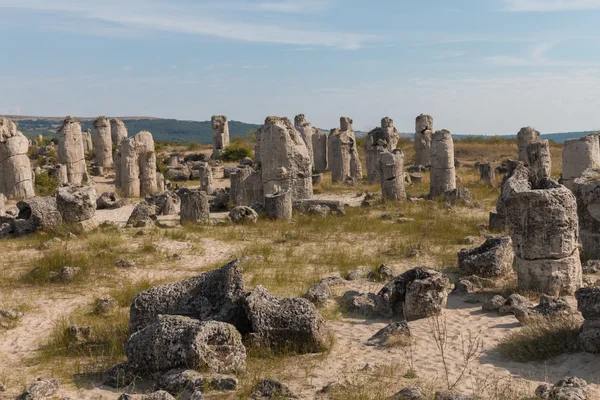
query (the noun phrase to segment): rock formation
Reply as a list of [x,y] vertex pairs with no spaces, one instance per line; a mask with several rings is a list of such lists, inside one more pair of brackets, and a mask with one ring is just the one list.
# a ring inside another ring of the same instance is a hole
[[312,137],[314,132],[314,130],[311,124],[307,122],[304,114],[300,114],[295,116],[294,121],[294,125],[295,129],[299,132],[307,148],[311,163],[311,171],[314,164],[313,141]]
[[266,212],[269,218],[279,220],[291,220],[292,216],[292,200],[290,191],[286,190],[281,190],[275,193],[265,195],[264,204]]
[[453,140],[450,132],[446,130],[441,130],[434,133],[431,140],[430,161],[431,168],[430,171],[430,197],[438,196],[456,188],[456,183],[454,159],[454,153]]
[[485,183],[489,186],[493,186],[495,181],[495,171],[491,163],[480,163],[479,165],[480,181]]
[[15,124],[9,118],[0,117],[0,194],[2,194],[7,198],[30,198],[34,196],[33,178],[31,165],[28,155],[29,145],[28,140],[22,133],[18,131]]
[[198,171],[200,176],[200,190],[205,192],[210,195],[214,193],[215,187],[213,181],[213,176],[211,166],[205,162],[200,164]]
[[66,166],[66,183],[78,185],[87,183],[89,179],[86,167],[83,140],[80,123],[70,116],[67,116],[58,132],[59,143],[58,150],[58,155],[60,163]]
[[93,125],[94,127],[92,134],[92,139],[94,147],[96,165],[105,168],[109,168],[113,166],[112,145],[111,126],[108,118],[104,116],[100,116],[95,120]]
[[381,179],[379,171],[379,156],[382,150],[387,150],[390,152],[396,148],[400,136],[393,124],[393,120],[388,117],[386,117],[381,120],[381,127],[378,127],[370,131],[367,136],[364,150],[365,150],[367,174],[369,183],[377,183],[381,182]]
[[531,143],[539,141],[540,132],[529,126],[521,128],[517,134],[518,156],[518,160],[528,165],[529,161],[526,147]]
[[128,133],[127,129],[125,125],[121,120],[113,117],[110,121],[111,137],[113,147],[114,146],[119,146],[120,142],[128,137]]
[[593,134],[579,138],[566,140],[563,145],[562,160],[562,183],[567,187],[572,188],[572,182],[577,178],[581,176],[586,169],[600,169],[600,134]]
[[379,173],[377,174],[380,178],[382,190],[382,197],[384,200],[397,201],[402,201],[406,200],[406,196],[404,174],[404,157],[401,149],[395,149],[391,152],[386,150],[382,151],[378,157],[378,167]]
[[581,176],[573,181],[571,185],[572,190],[577,200],[577,209],[579,225],[579,234],[582,246],[582,256],[584,260],[593,259],[600,259],[600,170],[594,170],[590,169],[583,172]]
[[328,138],[328,166],[331,171],[333,182],[355,182],[362,178],[362,167],[358,156],[358,152],[352,124],[352,119],[345,117],[340,117],[340,129],[332,129]]
[[584,322],[580,333],[579,340],[582,344],[585,351],[596,353],[600,353],[600,287],[594,287],[580,288],[575,294],[578,305],[578,310],[583,314]]
[[213,131],[213,150],[211,158],[214,159],[218,159],[221,155],[223,150],[229,143],[229,135],[228,120],[227,116],[221,115],[214,115],[211,119],[211,124]]
[[182,188],[177,193],[181,200],[180,211],[180,222],[182,225],[186,223],[207,223],[209,220],[209,213],[210,209],[207,193],[199,190],[193,190],[186,188]]
[[315,173],[321,173],[325,172],[328,168],[328,141],[327,134],[313,127],[312,142],[312,146],[313,156],[314,162],[313,169]]
[[434,132],[433,120],[432,116],[421,114],[416,117],[415,126],[414,148],[415,152],[415,158],[414,165],[421,165],[426,167],[430,165],[430,153],[432,136]]
[[264,124],[259,128],[260,134],[260,154],[263,191],[265,195],[277,192],[279,188],[290,192],[293,200],[302,199],[308,199],[312,197],[312,175],[311,160],[306,146],[300,135],[287,118],[273,117],[267,117]]
[[116,179],[115,183],[120,192],[123,197],[137,197],[150,195],[156,193],[158,190],[156,166],[156,155],[154,149],[154,143],[151,132],[143,131],[132,138],[127,138],[121,141],[116,159],[117,163],[115,167],[116,173]]
[[63,222],[67,223],[76,224],[79,230],[89,230],[97,226],[97,222],[94,219],[96,208],[96,201],[97,195],[95,189],[90,186],[85,186],[73,185],[71,186],[65,186],[57,188],[56,193],[56,200],[57,208],[61,215]]
[[251,166],[239,166],[231,176],[230,200],[234,206],[249,206],[255,203],[263,204],[264,198],[261,170],[255,171]]
[[525,290],[536,290],[549,295],[573,294],[582,284],[582,272],[578,247],[578,224],[576,199],[572,192],[565,187],[548,178],[537,181],[522,162],[514,162],[510,173],[503,184],[501,196],[498,203],[502,202],[515,254],[519,288]]
[[94,151],[92,139],[92,134],[90,129],[86,129],[86,130],[82,132],[82,140],[85,154],[89,154],[93,152]]
[[536,182],[538,182],[545,178],[551,178],[551,154],[548,140],[541,140],[528,144],[526,147],[527,156],[529,161],[529,168]]
[[487,239],[481,246],[471,249],[461,249],[458,254],[458,265],[460,272],[460,276],[467,276],[474,275],[485,278],[494,278],[504,276],[512,272],[512,268],[514,257],[511,238],[507,236]]

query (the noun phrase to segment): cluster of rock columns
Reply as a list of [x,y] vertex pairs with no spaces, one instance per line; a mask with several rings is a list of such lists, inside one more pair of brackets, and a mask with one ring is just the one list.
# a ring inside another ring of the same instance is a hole
[[111,125],[109,119],[104,116],[100,116],[94,121],[93,126],[92,139],[94,148],[96,165],[103,168],[109,168],[113,166],[112,147]]
[[380,174],[379,157],[383,149],[390,151],[394,150],[396,147],[400,136],[399,133],[393,124],[393,120],[388,117],[386,117],[381,120],[381,126],[370,131],[367,136],[364,149],[365,150],[366,164],[368,183],[379,183],[381,180]]
[[430,197],[438,196],[456,188],[456,184],[453,140],[451,134],[448,130],[437,131],[432,135],[430,157]]
[[116,159],[117,163],[115,166],[116,176],[115,184],[123,197],[137,197],[150,195],[156,193],[158,190],[156,166],[156,156],[154,148],[154,143],[151,132],[142,131],[134,137],[125,139],[121,141]]
[[10,199],[20,199],[34,197],[33,177],[30,161],[28,157],[29,141],[17,128],[13,121],[7,118],[0,117],[0,194]]
[[562,160],[562,183],[569,188],[573,188],[573,181],[584,173],[588,169],[596,169],[600,168],[600,135],[596,134],[592,134],[579,138],[566,140],[563,145]]
[[527,146],[531,143],[539,141],[540,132],[537,131],[532,127],[529,126],[521,128],[517,134],[518,156],[518,161],[522,161],[528,166],[529,162],[527,151]]
[[356,181],[362,178],[362,166],[359,159],[353,127],[353,120],[347,117],[340,117],[340,129],[332,129],[328,138],[328,165],[332,175],[332,182]]
[[430,158],[431,142],[434,131],[433,118],[428,115],[421,114],[416,117],[415,126],[414,146],[415,156],[414,165],[421,165],[426,167],[430,165]]
[[223,115],[214,115],[211,119],[211,126],[213,130],[213,150],[211,158],[214,159],[218,159],[221,155],[223,150],[229,143],[229,133],[228,120],[227,116]]
[[67,116],[58,132],[59,145],[58,146],[58,155],[60,163],[64,166],[65,171],[64,182],[72,185],[79,185],[83,183],[87,183],[89,179],[86,167],[83,139],[80,123],[70,116]]

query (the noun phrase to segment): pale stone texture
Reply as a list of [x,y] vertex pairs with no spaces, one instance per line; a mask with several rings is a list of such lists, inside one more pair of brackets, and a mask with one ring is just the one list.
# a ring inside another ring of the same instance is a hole
[[57,188],[56,193],[56,199],[57,207],[62,217],[63,222],[69,223],[86,221],[94,217],[96,209],[96,200],[97,196],[96,191],[92,186],[85,186],[73,185],[71,186],[65,186]]
[[495,176],[495,171],[491,163],[481,163],[480,165],[479,163],[480,180],[490,186],[494,186]]
[[551,154],[548,140],[543,140],[531,143],[526,146],[526,150],[529,162],[529,168],[536,182],[538,182],[545,178],[551,177]]
[[58,155],[60,163],[66,165],[66,182],[70,184],[77,184],[87,183],[89,179],[86,167],[82,132],[80,123],[70,116],[67,116],[58,132],[59,143],[58,150]]
[[578,241],[579,236],[576,199],[570,190],[547,177],[538,182],[522,162],[517,162],[503,184],[501,197],[516,258],[516,266],[519,289],[536,290],[549,295],[573,294],[582,284],[582,270],[579,258]]
[[283,190],[276,193],[269,194],[265,195],[264,203],[266,211],[268,217],[272,219],[283,220],[290,220],[292,217],[292,201],[291,194],[288,190]]
[[113,166],[112,149],[112,145],[111,128],[109,119],[104,116],[99,116],[94,122],[94,128],[92,134],[92,139],[94,147],[96,165],[105,168],[109,168]]
[[215,187],[213,181],[213,176],[211,166],[207,163],[201,163],[198,169],[200,177],[200,190],[205,192],[210,195],[214,193]]
[[458,255],[458,264],[460,272],[460,276],[467,276],[474,275],[485,278],[493,278],[505,276],[511,273],[514,257],[511,238],[507,236],[487,239],[481,246],[471,249],[461,249]]
[[388,117],[386,117],[381,120],[381,126],[370,131],[367,136],[364,149],[365,150],[367,174],[369,183],[377,183],[381,182],[381,179],[379,171],[379,155],[384,148],[390,152],[396,148],[400,136],[399,133],[393,124],[393,120]]
[[295,129],[299,132],[307,148],[311,163],[311,171],[314,164],[313,142],[312,138],[314,130],[311,124],[307,122],[304,114],[300,114],[295,116],[294,121],[294,125]]
[[433,120],[432,116],[421,114],[416,117],[415,126],[414,148],[415,152],[415,158],[414,165],[430,166],[430,153],[432,136],[434,132]]
[[180,213],[180,223],[184,224],[188,222],[195,223],[207,223],[209,220],[209,212],[210,208],[207,193],[197,190],[191,190],[186,188],[182,188],[177,193],[181,200]]
[[260,146],[261,171],[264,195],[275,193],[280,189],[290,191],[293,200],[302,199],[308,199],[312,197],[312,171],[310,157],[304,141],[288,119],[279,117],[267,117],[264,125],[259,128],[261,140]]
[[317,128],[313,127],[312,141],[312,145],[314,164],[313,169],[315,173],[321,173],[325,172],[328,168],[328,141],[327,134],[318,130]]
[[33,177],[30,161],[28,157],[29,141],[22,133],[18,131],[15,124],[10,119],[6,118],[0,117],[0,194],[2,194],[7,198],[30,198],[34,196]]
[[123,197],[137,197],[150,195],[158,192],[156,165],[156,154],[154,150],[154,143],[151,132],[146,131],[142,131],[132,138],[126,138],[120,142],[118,156],[116,157],[117,163],[115,170],[117,171],[115,184]]
[[92,134],[90,129],[86,129],[86,130],[82,132],[82,138],[84,150],[84,153],[88,154],[94,151],[92,139]]
[[402,151],[399,149],[395,149],[391,152],[386,150],[381,152],[378,158],[379,176],[380,176],[382,191],[382,198],[385,200],[398,201],[402,201],[406,200],[406,196],[404,174],[404,157]]
[[213,131],[213,152],[211,158],[216,159],[220,157],[224,148],[229,144],[229,135],[228,120],[227,116],[221,115],[214,115],[211,119],[211,124]]
[[154,141],[151,133],[147,131],[142,131],[135,136],[136,146],[138,155],[140,178],[140,195],[143,196],[150,195],[157,192],[156,157]]
[[347,117],[340,117],[340,129],[335,129],[331,130],[328,140],[328,164],[332,174],[332,182],[344,182],[349,180],[354,182],[362,178],[362,166],[359,159],[353,127],[353,120]]
[[121,120],[113,117],[110,121],[111,133],[111,138],[113,146],[119,146],[120,142],[128,137],[128,133],[127,129],[125,125]]
[[264,198],[261,171],[255,171],[251,166],[239,166],[231,176],[230,200],[234,206],[249,206],[255,203],[263,204]]
[[572,189],[577,201],[577,209],[579,224],[579,231],[582,248],[582,256],[584,260],[591,259],[600,259],[600,170],[594,170],[590,169],[583,172],[581,177],[574,180],[572,184]]
[[600,143],[598,134],[594,134],[575,139],[570,139],[565,141],[563,145],[562,160],[562,181],[565,186],[572,188],[572,181],[581,176],[586,169],[600,169]]
[[454,159],[454,153],[453,140],[450,132],[446,130],[437,131],[433,134],[431,143],[430,160],[431,169],[430,172],[430,197],[438,196],[456,188],[456,181]]
[[518,156],[518,161],[523,161],[527,166],[529,163],[528,155],[526,149],[528,144],[539,141],[540,132],[537,131],[532,127],[529,126],[521,128],[517,134]]

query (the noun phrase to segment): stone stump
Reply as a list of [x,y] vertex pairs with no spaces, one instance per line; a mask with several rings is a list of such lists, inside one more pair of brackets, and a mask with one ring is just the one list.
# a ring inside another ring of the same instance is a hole
[[367,136],[364,149],[366,158],[367,176],[369,183],[377,183],[381,182],[379,163],[379,155],[384,150],[393,151],[396,147],[400,136],[393,124],[393,120],[388,117],[386,117],[381,120],[381,127],[378,127],[370,131]]
[[454,152],[452,136],[450,132],[446,130],[436,131],[432,138],[431,144],[430,163],[431,167],[430,172],[430,197],[438,196],[456,188],[456,182],[454,160]]
[[28,140],[22,133],[18,131],[15,124],[10,119],[6,118],[0,117],[0,194],[12,199],[18,198],[23,199],[34,197],[33,175],[30,161],[28,155],[29,145]]
[[579,335],[579,340],[585,351],[593,353],[600,353],[600,287],[594,287],[580,288],[575,294],[578,305],[578,310],[583,314],[584,322]]
[[88,182],[89,178],[87,173],[84,150],[83,139],[80,123],[70,116],[67,116],[58,132],[59,145],[58,146],[58,156],[61,164],[66,166],[66,179],[68,183],[77,185]]
[[208,197],[205,191],[193,190],[186,188],[182,188],[177,193],[181,200],[180,211],[180,222],[182,225],[186,223],[207,223],[209,220],[209,211],[210,209]]
[[485,183],[489,186],[493,186],[494,185],[495,177],[495,171],[491,163],[481,163],[479,165],[480,181]]
[[212,159],[216,159],[220,158],[224,148],[229,144],[229,135],[228,120],[227,116],[223,115],[214,115],[211,119],[211,126],[213,130],[213,151],[211,157]]
[[92,139],[94,147],[96,165],[105,168],[109,168],[113,166],[112,149],[112,143],[111,128],[109,119],[104,116],[99,116],[94,122],[93,126]]
[[537,131],[532,127],[529,126],[521,128],[517,134],[518,156],[518,161],[524,162],[528,166],[529,162],[527,151],[527,146],[531,143],[539,141],[540,132]]
[[311,171],[314,164],[313,142],[312,138],[314,130],[311,124],[307,122],[304,114],[297,114],[294,119],[294,125],[295,129],[299,132],[307,148],[309,156],[311,163]]
[[327,134],[318,130],[317,128],[313,127],[312,141],[313,161],[314,159],[313,169],[315,173],[321,173],[325,172],[328,168],[328,139]]
[[111,134],[111,138],[113,146],[119,146],[120,142],[128,137],[128,133],[127,129],[125,125],[121,120],[113,117],[110,121]]
[[529,162],[529,168],[537,183],[538,182],[545,178],[551,177],[551,154],[548,140],[543,140],[531,143],[526,146],[526,150]]
[[572,188],[572,184],[575,179],[581,176],[586,169],[596,169],[600,168],[600,143],[598,134],[594,134],[575,139],[570,139],[565,141],[563,145],[562,160],[562,181],[565,186]]
[[406,200],[406,196],[404,174],[404,159],[402,151],[399,149],[395,149],[391,152],[387,151],[382,151],[379,156],[379,176],[381,177],[382,197],[384,200],[395,201],[402,201]]
[[572,183],[572,190],[577,200],[577,208],[579,227],[579,233],[582,246],[582,257],[584,260],[593,259],[600,259],[600,171],[590,169],[583,172],[581,177],[575,179]]
[[346,182],[349,180],[355,182],[362,178],[362,166],[359,159],[353,127],[353,120],[347,117],[340,117],[340,129],[335,129],[331,130],[328,140],[328,164],[332,174],[332,182]]
[[238,206],[249,206],[255,203],[259,203],[262,204],[264,200],[264,195],[261,175],[260,171],[255,171],[251,166],[239,166],[234,173],[231,174],[230,178],[231,182],[230,195],[230,199],[233,205]]
[[210,195],[214,193],[215,187],[213,181],[212,169],[208,163],[201,163],[198,170],[200,177],[200,190],[205,192]]
[[291,220],[292,216],[292,199],[291,195],[289,191],[282,190],[274,193],[265,195],[264,203],[267,216],[271,219],[282,220]]
[[430,165],[430,153],[432,136],[434,132],[433,120],[432,116],[421,114],[416,117],[415,126],[414,146],[415,156],[414,165],[421,165],[426,167]]

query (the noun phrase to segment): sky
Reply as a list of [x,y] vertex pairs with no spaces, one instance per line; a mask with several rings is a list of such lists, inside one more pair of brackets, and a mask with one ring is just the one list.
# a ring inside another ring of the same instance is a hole
[[389,116],[401,132],[414,132],[414,118],[421,113],[433,115],[435,128],[462,134],[514,134],[523,126],[533,126],[543,133],[600,130],[600,0],[117,0],[0,0],[0,114],[51,116],[147,116],[207,121],[214,114],[225,114],[232,120],[261,124],[268,115],[292,117],[301,112],[317,127],[328,129],[338,126],[340,116],[353,117],[356,130],[368,130],[378,125],[382,117]]

